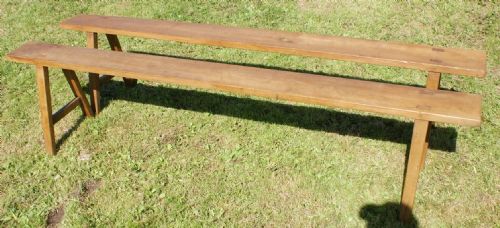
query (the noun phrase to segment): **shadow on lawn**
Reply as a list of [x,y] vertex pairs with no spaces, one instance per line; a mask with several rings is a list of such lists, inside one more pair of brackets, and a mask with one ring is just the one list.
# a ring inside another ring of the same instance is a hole
[[417,219],[412,214],[408,223],[404,224],[398,220],[400,205],[400,203],[389,202],[382,205],[368,204],[361,208],[359,212],[359,216],[366,221],[366,228],[389,227],[419,227],[419,223]]
[[[280,103],[262,100],[230,96],[217,93],[171,88],[162,85],[154,86],[139,84],[133,88],[126,88],[120,81],[111,81],[102,88],[101,99],[103,109],[114,99],[150,104],[164,107],[217,114],[269,123],[287,125],[306,129],[374,139],[406,144],[410,144],[413,123],[387,118],[343,112],[330,109]],[[431,131],[430,148],[455,153],[457,132],[453,127],[436,127]]]
[[[122,82],[113,80],[101,88],[101,104],[103,109],[113,100],[123,100],[171,108],[229,116],[269,123],[285,125],[312,130],[394,142],[398,143],[407,144],[406,157],[405,163],[407,163],[413,125],[413,122],[408,122],[382,117],[343,112],[330,109],[281,103],[271,101],[226,95],[218,93],[166,87],[163,85],[155,86],[140,84],[132,88],[126,88]],[[402,224],[398,219],[400,203],[389,202],[382,205],[367,204],[359,210],[359,216],[367,222],[367,227],[419,227],[418,221],[412,213],[409,224]],[[435,127],[431,130],[429,147],[447,152],[455,152],[457,133],[454,127]],[[79,126],[83,119],[82,116],[77,122],[74,127],[64,134],[57,144],[61,145],[75,129]],[[243,64],[249,66],[254,66],[273,69],[287,70],[282,68]],[[363,80],[355,77],[340,75],[329,75],[339,77]],[[295,72],[318,74],[319,73],[299,70]]]
[[83,116],[82,114],[69,130],[65,131],[56,142],[56,147],[58,151],[61,146],[69,137],[81,124],[85,118],[84,114]]

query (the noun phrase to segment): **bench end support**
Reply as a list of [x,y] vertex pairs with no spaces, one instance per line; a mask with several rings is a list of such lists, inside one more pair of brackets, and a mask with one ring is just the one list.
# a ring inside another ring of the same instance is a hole
[[415,120],[410,148],[403,185],[401,201],[400,218],[401,222],[407,223],[410,219],[412,214],[412,210],[414,203],[418,180],[420,171],[424,162],[427,149],[427,145],[428,134],[430,123],[429,121],[421,120]]
[[43,132],[45,148],[49,155],[55,155],[56,149],[55,139],[53,118],[52,113],[52,107],[50,91],[49,79],[49,75],[48,68],[44,66],[36,66],[36,78],[38,89],[39,100],[41,123]]

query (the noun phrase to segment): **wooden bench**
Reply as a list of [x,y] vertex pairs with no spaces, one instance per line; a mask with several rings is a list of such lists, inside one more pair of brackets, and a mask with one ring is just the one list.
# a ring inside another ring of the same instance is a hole
[[[481,99],[479,95],[439,90],[441,73],[447,73],[483,77],[486,72],[486,58],[484,52],[463,49],[439,48],[421,45],[412,45],[338,37],[220,26],[167,21],[136,19],[120,17],[92,16],[82,15],[63,21],[61,27],[87,32],[87,48],[73,47],[41,43],[28,43],[7,55],[9,60],[35,65],[40,101],[41,119],[46,149],[51,155],[56,152],[53,125],[79,105],[86,116],[92,116],[100,112],[99,99],[100,81],[111,78],[103,75],[118,75],[125,78],[126,85],[134,85],[137,79],[162,82],[187,86],[310,104],[317,104],[329,107],[350,109],[404,117],[415,121],[402,192],[400,217],[404,222],[409,220],[413,206],[419,173],[424,166],[431,122],[438,122],[470,126],[478,126],[481,122]],[[308,74],[177,58],[122,52],[117,35],[123,35],[219,46],[325,58],[425,70],[429,71],[426,88]],[[48,67],[62,69],[76,97],[60,110],[52,114]],[[90,72],[91,106],[87,100],[75,75],[75,71]],[[105,34],[113,51],[97,50],[97,33]]]

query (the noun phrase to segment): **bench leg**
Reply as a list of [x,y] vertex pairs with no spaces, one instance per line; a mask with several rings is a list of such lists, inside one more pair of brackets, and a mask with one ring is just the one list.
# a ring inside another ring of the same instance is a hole
[[[100,103],[100,90],[99,75],[94,73],[89,73],[89,83],[91,100],[91,104],[93,111],[96,116],[100,113],[101,108]],[[98,44],[97,33],[89,32],[87,32],[87,47],[90,48],[98,48]]]
[[429,122],[427,129],[427,133],[426,134],[423,152],[422,151],[419,167],[420,170],[423,170],[425,166],[425,160],[427,152],[429,145],[430,130],[432,126],[432,122]]
[[429,121],[419,120],[415,120],[412,137],[408,161],[406,169],[406,173],[404,179],[401,201],[400,220],[404,222],[408,222],[411,216],[412,210],[414,203],[415,196],[419,174],[421,169],[421,165],[425,159],[425,154],[427,150],[427,142],[429,126],[430,125]]
[[[109,44],[111,48],[111,50],[116,51],[122,52],[122,48],[121,46],[118,38],[117,35],[113,34],[106,34],[107,39]],[[123,77],[123,80],[126,87],[134,87],[136,84],[137,86],[137,79],[135,79],[127,78]]]
[[54,155],[56,151],[55,144],[55,140],[54,127],[52,113],[52,107],[49,81],[48,68],[44,66],[36,66],[36,78],[38,89],[39,101],[41,117],[41,123],[43,132],[45,148],[48,154]]
[[[426,88],[434,90],[439,90],[440,83],[441,77],[441,73],[437,72],[431,72],[433,71],[429,72],[428,73],[426,85]],[[420,165],[420,169],[422,170],[424,168],[425,164],[425,159],[429,143],[429,139],[430,129],[432,125],[432,122],[431,122],[428,127],[427,131],[426,140],[424,147],[426,148],[423,153]]]
[[101,108],[100,103],[100,89],[99,76],[98,74],[90,73],[89,74],[89,84],[91,92],[90,94],[91,98],[91,106],[95,115],[97,116],[100,112]]
[[82,89],[78,79],[75,72],[72,70],[63,69],[63,72],[66,78],[75,97],[79,98],[80,102],[80,106],[85,116],[90,117],[94,116],[94,114],[90,105]]

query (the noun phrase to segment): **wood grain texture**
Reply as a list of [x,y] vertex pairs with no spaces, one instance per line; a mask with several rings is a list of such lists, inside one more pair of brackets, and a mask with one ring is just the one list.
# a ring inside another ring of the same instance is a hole
[[401,201],[400,220],[406,222],[410,219],[412,208],[413,208],[418,179],[421,167],[421,161],[423,158],[422,154],[426,148],[425,148],[427,133],[429,125],[429,121],[423,120],[415,120],[412,137],[411,144],[407,166],[403,186]]
[[103,74],[118,75],[149,81],[156,81],[201,88],[219,90],[241,94],[320,105],[339,108],[345,108],[378,113],[402,116],[407,118],[474,126],[480,125],[481,119],[481,99],[479,95],[406,86],[309,74],[217,63],[131,53],[123,53],[85,48],[38,43],[29,43],[10,53],[7,57],[13,61]]
[[[123,51],[117,35],[113,34],[106,34],[107,39],[110,46],[111,50],[116,51],[122,52]],[[137,79],[125,78],[124,76],[123,80],[126,87],[133,87],[137,85]]]
[[425,45],[406,44],[391,42],[358,39],[343,37],[257,29],[230,27],[217,25],[189,23],[183,22],[132,18],[111,16],[80,15],[66,20],[61,23],[62,28],[88,32],[102,33],[176,41],[180,42],[264,51],[269,51],[296,55],[320,57],[329,59],[351,61],[355,62],[393,66],[445,73],[482,77],[486,75],[486,52],[466,49],[434,47]]
[[36,78],[38,90],[40,111],[41,123],[42,128],[43,132],[45,149],[49,155],[54,155],[56,151],[54,125],[52,114],[52,107],[50,91],[49,79],[48,68],[42,65],[36,65]]

